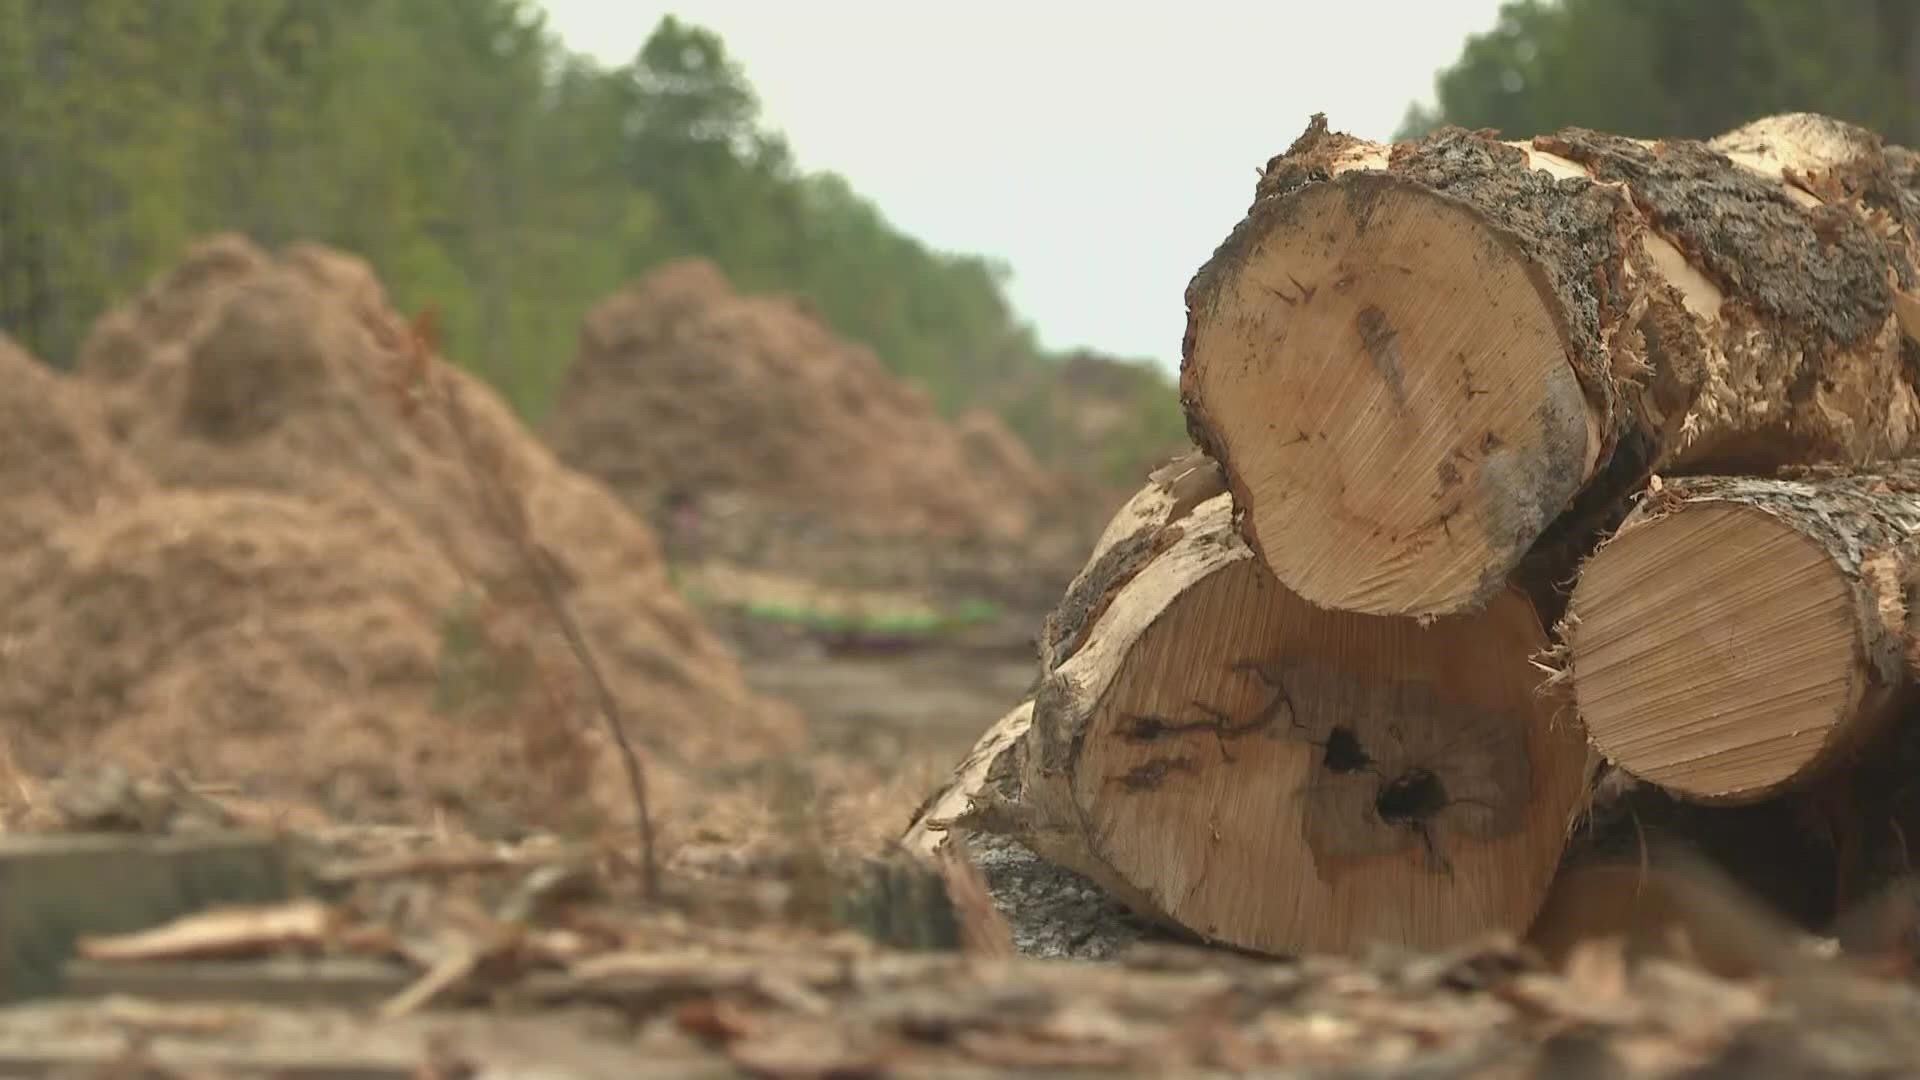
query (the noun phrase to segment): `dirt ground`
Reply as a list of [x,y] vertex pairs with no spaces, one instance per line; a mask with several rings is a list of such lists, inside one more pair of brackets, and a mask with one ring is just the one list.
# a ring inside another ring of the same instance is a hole
[[1443,952],[1271,960],[1143,941],[1101,963],[1018,958],[965,931],[980,924],[978,878],[949,863],[926,885],[924,865],[897,864],[879,892],[932,925],[945,895],[964,926],[958,943],[886,947],[836,921],[793,874],[681,859],[649,897],[617,850],[537,838],[506,846],[453,845],[422,832],[316,829],[308,858],[323,892],[281,902],[219,908],[139,931],[82,937],[65,996],[0,1008],[0,1076],[165,1080],[310,1077],[433,1080],[527,1077],[957,1078],[985,1076],[1575,1078],[1893,1077],[1915,1075],[1920,994],[1910,984],[1811,957],[1741,981],[1598,942],[1555,971],[1512,942],[1492,937]]
[[1033,664],[1007,655],[979,655],[953,650],[930,650],[899,655],[768,658],[746,666],[749,686],[797,706],[810,718],[813,746],[873,762],[915,762],[913,768],[950,769],[980,734],[982,716],[996,717],[1016,703],[1033,682]]
[[797,706],[808,719],[812,746],[876,763],[926,759],[945,772],[963,756],[991,720],[1003,714],[1029,692],[1037,672],[1034,647],[1021,617],[1012,615],[969,641],[887,649],[836,649],[804,638],[781,644],[755,642],[750,632],[721,630],[723,637],[743,652],[746,680],[756,691]]

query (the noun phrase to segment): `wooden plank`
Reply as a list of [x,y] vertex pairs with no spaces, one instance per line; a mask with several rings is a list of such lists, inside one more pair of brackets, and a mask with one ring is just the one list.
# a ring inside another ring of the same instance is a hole
[[262,1005],[326,1004],[352,1006],[374,1004],[406,989],[419,976],[401,965],[351,957],[300,958],[276,957],[254,961],[161,961],[105,962],[74,958],[65,967],[60,996],[82,998],[123,995],[175,1002],[244,1002]]
[[279,839],[263,834],[223,833],[171,837],[129,834],[34,834],[0,837],[0,1004],[55,993],[77,937],[138,931],[215,906],[277,902],[289,899],[295,890],[291,856]]

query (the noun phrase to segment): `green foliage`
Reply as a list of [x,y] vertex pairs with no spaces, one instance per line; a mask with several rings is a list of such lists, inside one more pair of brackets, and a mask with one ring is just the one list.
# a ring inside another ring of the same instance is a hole
[[610,69],[563,51],[531,0],[12,0],[0,6],[0,328],[55,364],[67,363],[95,316],[166,266],[195,235],[234,228],[270,245],[311,238],[368,257],[402,307],[437,306],[449,353],[501,388],[530,419],[537,418],[562,376],[586,309],[629,279],[674,256],[709,256],[745,289],[800,293],[838,331],[870,346],[898,373],[922,384],[946,409],[970,404],[978,387],[1049,363],[1006,299],[1007,269],[988,259],[933,251],[895,228],[839,175],[801,172],[781,135],[765,127],[755,91],[716,33],[666,17],[630,62]]
[[852,633],[907,637],[932,636],[996,620],[1000,615],[1000,607],[985,599],[969,599],[956,604],[952,609],[906,608],[895,610],[845,610],[801,607],[774,603],[748,603],[740,612],[751,619],[825,633]]
[[660,24],[633,64],[614,75],[629,121],[622,129],[622,159],[634,184],[659,198],[661,224],[646,255],[654,259],[697,254],[713,258],[743,289],[781,289],[806,296],[829,324],[873,348],[898,373],[922,383],[940,404],[951,409],[966,403],[976,383],[989,382],[1038,359],[1031,331],[1017,320],[1003,293],[1008,271],[991,260],[933,252],[895,228],[839,175],[800,173],[783,138],[761,127],[758,98],[715,34],[668,17]]
[[813,601],[716,595],[695,581],[683,581],[677,567],[669,567],[669,576],[685,597],[697,606],[734,612],[753,621],[815,633],[873,635],[906,638],[932,637],[999,620],[1004,609],[992,599],[976,597],[961,598],[947,606],[893,599],[881,600],[841,595],[817,598]]
[[1895,142],[1920,146],[1920,6],[1909,0],[1686,0],[1517,0],[1503,5],[1495,28],[1469,39],[1458,61],[1440,74],[1436,83],[1437,109],[1410,108],[1398,137],[1415,136],[1443,123],[1493,128],[1514,139],[1573,125],[1639,136],[1712,137],[1762,115],[1791,111],[1820,111],[1872,128]]

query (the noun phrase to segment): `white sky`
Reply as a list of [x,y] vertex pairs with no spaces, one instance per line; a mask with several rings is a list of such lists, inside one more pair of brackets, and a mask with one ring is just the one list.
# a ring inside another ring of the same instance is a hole
[[839,171],[897,225],[935,248],[992,254],[1012,265],[1012,300],[1050,347],[1088,346],[1117,355],[1178,363],[1185,283],[1246,209],[1260,165],[1300,134],[1314,110],[1327,112],[1332,127],[1365,137],[1388,138],[1411,100],[1430,101],[1433,75],[1456,57],[1467,34],[1492,27],[1501,0],[1183,0],[1179,3],[1097,4],[1084,0],[978,0],[956,5],[877,0],[544,0],[550,24],[572,48],[614,64],[629,59],[667,12],[718,31],[761,95],[767,121],[786,132],[803,167]]

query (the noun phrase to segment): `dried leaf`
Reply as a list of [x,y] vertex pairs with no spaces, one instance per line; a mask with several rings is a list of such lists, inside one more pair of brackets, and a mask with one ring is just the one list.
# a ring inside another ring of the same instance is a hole
[[586,935],[572,930],[541,930],[527,933],[522,940],[521,951],[527,959],[562,967],[591,956],[595,949],[595,942]]
[[415,1075],[417,1080],[471,1080],[479,1074],[479,1068],[453,1044],[451,1037],[444,1033],[436,1033],[429,1038],[425,1058]]
[[753,956],[722,955],[701,951],[676,953],[638,952],[615,953],[582,961],[569,967],[570,975],[583,982],[621,982],[708,987],[747,987],[771,972],[801,984],[826,982],[836,977],[842,966],[831,957],[823,955],[775,955]]
[[959,1035],[957,1043],[970,1058],[983,1064],[1012,1069],[1076,1069],[1095,1068],[1116,1069],[1129,1065],[1134,1054],[1130,1048],[1116,1045],[1065,1043],[1008,1033],[966,1032]]
[[674,1020],[677,1026],[691,1035],[711,1043],[729,1043],[753,1033],[760,1027],[749,1013],[733,1002],[712,998],[702,998],[682,1004],[674,1013]]
[[832,1010],[831,1002],[821,995],[813,991],[797,980],[777,972],[764,972],[753,978],[752,987],[769,1000],[794,1012],[807,1016],[822,1017],[829,1015]]
[[1627,998],[1628,983],[1625,940],[1615,935],[1577,942],[1571,949],[1566,961],[1566,980],[1572,991],[1595,1002],[1619,1001]]
[[1595,1024],[1627,1024],[1642,1014],[1639,1005],[1628,992],[1625,941],[1620,936],[1585,940],[1574,945],[1567,956],[1565,975],[1558,977],[1542,974],[1524,974],[1490,988],[1490,993],[1526,1011],[1556,1019]]
[[824,1024],[784,1025],[766,1034],[737,1041],[729,1047],[730,1057],[740,1066],[767,1080],[856,1080],[884,1075],[884,1059],[878,1049],[854,1032]]
[[481,958],[479,951],[468,947],[456,947],[449,950],[437,964],[406,989],[383,1004],[378,1014],[384,1019],[391,1020],[406,1016],[427,1004],[442,993],[471,976],[478,966]]
[[1895,289],[1894,294],[1894,308],[1898,319],[1907,338],[1920,344],[1920,294]]

